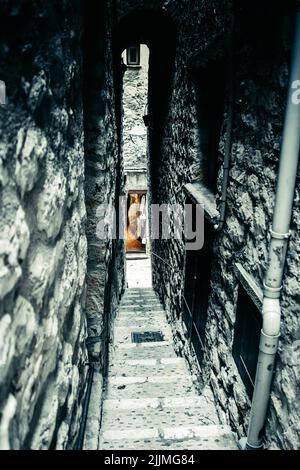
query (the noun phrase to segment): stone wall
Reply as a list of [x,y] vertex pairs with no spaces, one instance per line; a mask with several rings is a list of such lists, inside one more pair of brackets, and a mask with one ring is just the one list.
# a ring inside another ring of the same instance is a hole
[[[224,400],[221,394],[219,400],[222,410],[241,435],[248,421],[243,418],[249,404],[235,367],[231,362],[231,350],[225,347],[232,344],[232,336],[229,332],[234,322],[237,297],[237,280],[232,274],[233,263],[239,261],[262,289],[268,251],[269,234],[272,218],[285,106],[286,102],[291,41],[292,37],[291,17],[286,12],[275,10],[272,15],[266,8],[261,11],[255,36],[248,25],[252,14],[253,21],[259,10],[257,5],[253,12],[244,10],[237,18],[236,61],[235,86],[234,127],[232,151],[232,165],[229,184],[227,217],[224,229],[217,241],[215,272],[212,281],[212,294],[210,308],[210,325],[208,329],[208,347],[214,347],[215,326],[220,330],[218,359],[214,367],[226,373],[212,375],[213,385],[224,390],[233,390],[233,394]],[[291,228],[291,234],[284,276],[281,300],[282,308],[282,324],[279,351],[276,364],[266,431],[266,442],[271,448],[298,449],[300,444],[299,423],[300,410],[296,398],[299,381],[299,364],[293,364],[287,357],[286,352],[294,341],[299,339],[299,295],[300,273],[294,260],[299,259],[299,208],[299,179],[297,180]],[[219,322],[218,312],[223,313],[223,321]]]
[[[84,45],[84,105],[85,147],[86,160],[85,169],[86,178],[85,187],[87,214],[87,225],[86,230],[88,243],[87,288],[86,312],[88,327],[88,347],[90,360],[100,363],[101,368],[105,367],[110,324],[123,288],[123,243],[111,238],[108,226],[111,221],[109,207],[115,207],[117,216],[118,210],[118,197],[123,191],[123,173],[121,160],[120,145],[121,137],[118,133],[115,106],[115,95],[113,73],[111,32],[113,19],[110,2],[102,2],[97,5],[93,2],[88,2],[86,6]],[[103,227],[105,229],[102,235],[100,233]]]
[[142,170],[134,170],[132,171],[127,171],[126,174],[126,189],[129,190],[135,189],[139,190],[143,190],[147,189],[148,184],[148,180],[146,171]]
[[[68,1],[36,2],[21,0],[17,2],[0,2],[0,77],[6,83],[7,101],[0,109],[0,400],[0,447],[6,449],[75,449],[81,418],[89,359],[98,363],[97,373],[104,373],[110,321],[123,287],[123,245],[111,240],[107,234],[103,241],[96,237],[96,224],[103,222],[95,213],[98,205],[104,202],[113,202],[122,189],[122,173],[114,110],[114,98],[110,33],[112,27],[111,2],[101,2],[95,21],[102,22],[97,44],[98,50],[85,48],[90,37],[83,33],[94,33],[90,10],[95,2]],[[86,65],[91,67],[88,75]]]
[[81,77],[81,54],[80,43],[82,20],[79,2],[45,2],[36,7],[31,1],[20,1],[11,6],[11,2],[1,2],[1,46],[0,63],[1,77],[7,84],[7,103],[0,108],[0,195],[1,204],[0,231],[0,409],[0,448],[26,449],[69,448],[75,445],[85,384],[87,355],[85,346],[86,322],[83,307],[83,294],[85,277],[87,248],[84,224],[86,215],[84,197],[83,111],[80,89]]
[[[148,71],[149,49],[145,44],[140,44],[140,66],[132,66],[128,65],[123,77],[123,159],[125,170],[128,168],[147,169],[146,151],[147,147],[147,129],[144,124],[143,117],[147,110],[148,90]],[[126,63],[126,51],[124,51],[122,57],[125,65]]]
[[[203,171],[197,119],[195,90],[191,72],[194,68],[205,67],[215,60],[226,56],[233,16],[234,20],[234,86],[233,131],[231,151],[232,166],[229,181],[226,220],[222,231],[216,234],[213,250],[213,264],[206,336],[206,352],[202,367],[202,379],[209,380],[213,388],[217,407],[221,421],[230,423],[239,436],[245,435],[248,423],[250,403],[232,356],[232,348],[237,297],[238,281],[233,269],[236,262],[240,262],[261,289],[266,266],[269,237],[268,230],[271,222],[287,88],[289,58],[292,33],[290,11],[271,8],[269,1],[236,7],[232,16],[231,2],[170,2],[150,2],[154,11],[162,7],[177,24],[177,43],[171,91],[159,154],[155,162],[156,179],[152,187],[153,201],[161,203],[184,203],[184,184],[201,178]],[[299,431],[297,427],[299,412],[296,396],[299,385],[299,366],[288,362],[286,351],[299,336],[298,320],[300,275],[297,263],[299,252],[298,222],[299,218],[299,180],[297,185],[282,297],[283,324],[266,431],[266,442],[271,448],[294,449],[299,447]],[[155,287],[168,311],[174,334],[185,353],[188,349],[181,318],[181,297],[183,285],[184,257],[183,243],[173,240],[153,243],[153,250],[168,262],[169,266],[153,257]],[[228,104],[225,98],[223,122],[219,148],[219,166],[224,158]],[[138,8],[137,2],[121,2],[121,11]],[[219,192],[223,172],[219,168],[218,187]],[[139,2],[139,8],[146,8],[143,2]],[[151,105],[158,108],[154,98]]]

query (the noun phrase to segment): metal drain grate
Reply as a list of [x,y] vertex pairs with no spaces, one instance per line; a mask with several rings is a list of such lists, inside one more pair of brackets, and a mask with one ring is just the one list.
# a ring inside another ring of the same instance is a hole
[[164,337],[161,331],[146,331],[142,332],[132,332],[131,335],[132,341],[133,343],[152,342],[156,342],[163,341]]

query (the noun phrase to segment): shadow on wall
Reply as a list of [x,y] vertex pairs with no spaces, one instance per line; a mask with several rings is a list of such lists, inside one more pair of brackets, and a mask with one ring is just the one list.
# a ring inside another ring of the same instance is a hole
[[109,335],[110,325],[120,294],[123,288],[124,268],[123,240],[99,239],[96,234],[96,225],[104,222],[97,215],[97,208],[102,204],[116,203],[117,212],[118,197],[122,190],[122,173],[119,150],[120,128],[117,127],[114,92],[112,51],[110,39],[111,15],[106,6],[106,2],[96,2],[88,1],[85,6],[84,65],[84,81],[83,85],[85,146],[85,192],[87,215],[86,230],[88,245],[86,311],[88,330],[88,338],[87,342],[90,360],[97,362],[104,369],[107,361],[107,347]]

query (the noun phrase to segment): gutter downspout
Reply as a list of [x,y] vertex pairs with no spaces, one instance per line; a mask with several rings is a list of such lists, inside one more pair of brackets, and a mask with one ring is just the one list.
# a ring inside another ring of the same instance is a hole
[[300,146],[300,101],[299,97],[300,73],[300,0],[297,0],[297,6],[295,28],[295,37],[293,49],[288,96],[284,125],[279,171],[272,226],[270,231],[271,237],[269,252],[269,263],[265,276],[263,306],[262,311],[263,319],[256,376],[247,438],[242,438],[239,444],[241,449],[252,450],[263,448],[262,436],[270,394],[274,363],[280,334],[281,308],[279,299],[282,286],[282,281],[287,248],[294,195]]

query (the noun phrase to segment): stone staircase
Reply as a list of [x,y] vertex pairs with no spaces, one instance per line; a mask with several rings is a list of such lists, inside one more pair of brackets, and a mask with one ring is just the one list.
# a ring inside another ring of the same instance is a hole
[[[206,387],[200,396],[193,383],[191,375],[183,358],[177,356],[174,350],[171,329],[167,322],[164,310],[152,289],[140,288],[138,289],[127,289],[122,299],[114,329],[114,340],[110,353],[110,363],[104,398],[99,448],[103,450],[156,450],[237,449],[235,438],[229,427],[219,424],[210,388]],[[140,333],[161,331],[164,337],[162,341],[132,343],[132,332]]]

